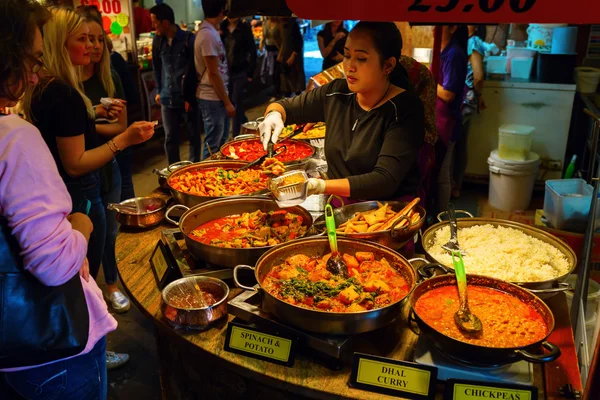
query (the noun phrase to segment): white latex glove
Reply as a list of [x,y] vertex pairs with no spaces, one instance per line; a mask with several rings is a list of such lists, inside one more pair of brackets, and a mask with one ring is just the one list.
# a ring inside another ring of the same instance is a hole
[[278,111],[273,111],[268,113],[262,122],[258,126],[259,131],[261,140],[263,144],[264,149],[266,152],[269,140],[276,144],[278,138],[284,127],[284,124],[282,119],[282,115]]
[[323,179],[313,178],[309,178],[308,183],[308,195],[320,194],[324,193],[326,188],[326,184],[324,180]]

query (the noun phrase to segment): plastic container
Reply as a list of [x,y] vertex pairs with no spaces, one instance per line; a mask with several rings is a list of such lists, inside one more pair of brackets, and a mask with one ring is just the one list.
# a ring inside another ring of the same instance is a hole
[[550,52],[552,47],[554,29],[560,27],[564,27],[568,24],[530,24],[527,29],[528,39],[527,44],[529,48],[535,49],[541,51]]
[[581,93],[595,93],[600,82],[600,69],[589,67],[579,67],[575,69],[575,79],[577,86],[577,91]]
[[556,54],[576,54],[576,48],[578,29],[575,25],[571,27],[558,27],[553,29],[553,35],[552,40],[551,53]]
[[498,156],[498,150],[492,151],[488,160],[490,174],[489,195],[488,201],[491,206],[502,211],[508,211],[525,210],[529,207],[536,178],[540,163],[540,159],[538,153],[530,152],[527,161],[520,161],[504,160]]
[[[588,325],[587,322],[593,320],[595,326],[595,322],[600,302],[600,283],[590,279],[588,283],[588,289],[586,309],[585,315],[586,325]],[[570,284],[573,290],[566,291],[565,293],[567,302],[570,310],[571,308],[574,292],[576,286],[577,278],[577,274],[572,274],[567,277],[566,282]],[[589,339],[591,337],[588,335]]]
[[511,77],[518,79],[529,79],[531,74],[534,59],[531,57],[514,57],[511,61]]
[[519,57],[531,58],[535,58],[537,54],[537,50],[528,48],[522,47],[507,46],[507,73],[512,73],[512,59]]
[[487,74],[507,74],[507,56],[490,56],[485,60],[487,61],[486,66],[486,70]]
[[540,52],[538,52],[537,65],[537,77],[539,82],[546,83],[551,83],[572,84],[574,81],[574,72],[577,62],[577,54],[555,54]]
[[524,161],[528,160],[528,156],[531,148],[532,140],[532,134],[535,130],[535,127],[524,125],[511,125],[502,125],[499,129],[499,141],[498,154],[500,158],[507,160]]
[[545,186],[544,209],[544,215],[547,221],[556,229],[580,233],[585,231],[590,211],[591,201],[593,193],[593,187],[587,183],[582,179],[563,179],[561,180],[547,180]]

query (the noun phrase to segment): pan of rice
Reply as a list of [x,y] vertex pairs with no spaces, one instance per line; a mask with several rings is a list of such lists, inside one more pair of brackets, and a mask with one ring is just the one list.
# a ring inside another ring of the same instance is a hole
[[[567,277],[574,269],[577,264],[576,255],[568,245],[554,236],[537,228],[511,221],[487,218],[458,218],[458,242],[461,249],[466,253],[463,257],[466,273],[492,277],[520,285],[543,298],[569,289],[569,285],[565,282]],[[452,259],[450,254],[440,247],[450,239],[449,222],[443,221],[432,226],[423,233],[422,242],[424,249],[430,259],[447,267],[452,270]]]

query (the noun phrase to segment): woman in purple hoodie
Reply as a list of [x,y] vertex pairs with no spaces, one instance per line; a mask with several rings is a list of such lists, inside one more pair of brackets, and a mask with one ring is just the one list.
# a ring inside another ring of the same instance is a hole
[[[81,213],[71,214],[72,202],[55,162],[38,129],[16,115],[0,116],[0,248],[0,275],[11,266],[19,269],[20,273],[30,274],[43,285],[57,287],[73,280],[80,281],[87,307],[89,328],[87,342],[83,351],[71,357],[48,361],[40,365],[32,365],[22,360],[39,359],[39,354],[23,354],[14,358],[19,368],[0,369],[0,396],[3,400],[22,398],[105,399],[107,390],[105,355],[106,334],[116,329],[117,321],[107,312],[107,306],[96,283],[90,276],[86,257],[87,243],[93,228],[89,218]],[[34,0],[3,0],[0,10],[0,38],[11,38],[0,42],[0,108],[14,107],[28,86],[38,84],[38,74],[42,67],[43,46],[40,27],[49,19],[47,11]],[[30,332],[18,324],[2,324],[0,333],[10,333],[12,337],[22,334],[24,338],[41,332]],[[23,308],[34,307],[26,297],[21,300]],[[7,315],[19,313],[19,309],[2,310]]]

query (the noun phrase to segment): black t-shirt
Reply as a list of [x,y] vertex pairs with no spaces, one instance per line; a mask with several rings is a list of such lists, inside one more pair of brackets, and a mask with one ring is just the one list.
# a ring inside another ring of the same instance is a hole
[[98,142],[94,122],[88,115],[86,107],[81,95],[64,81],[58,79],[54,79],[48,83],[42,82],[37,86],[32,102],[32,122],[40,131],[58,167],[59,172],[66,182],[74,178],[69,177],[62,165],[57,146],[56,137],[72,137],[84,135],[85,139],[85,151],[98,147]]
[[330,83],[292,98],[280,101],[286,112],[286,124],[299,124],[311,122],[326,121],[327,133],[325,139],[325,151],[328,164],[328,176],[333,179],[347,178],[350,182],[350,197],[357,199],[393,199],[405,195],[417,195],[420,183],[420,176],[416,158],[424,141],[424,111],[420,99],[409,90],[399,94],[382,105],[368,112],[360,108],[356,100],[356,94],[350,91],[345,79],[337,79]]
[[[339,63],[339,61],[332,60],[338,53],[342,55],[344,54],[344,48],[346,40],[346,36],[342,39],[337,41],[333,49],[326,58],[323,59],[322,69],[325,70]],[[324,41],[324,46],[327,47],[333,39],[334,37],[330,27],[330,24],[326,24],[322,30],[318,33],[317,37],[322,37]],[[342,32],[348,35],[348,31],[340,26],[337,32]]]
[[[100,99],[105,97],[109,97],[103,85],[101,80],[97,74],[95,74],[90,78],[83,82],[84,92],[94,106],[101,104]],[[120,79],[118,75],[115,71],[111,71],[113,82],[115,86],[115,91],[114,98],[120,99],[124,99],[124,90]],[[97,135],[98,144],[103,144],[107,142],[107,138],[100,135]]]

